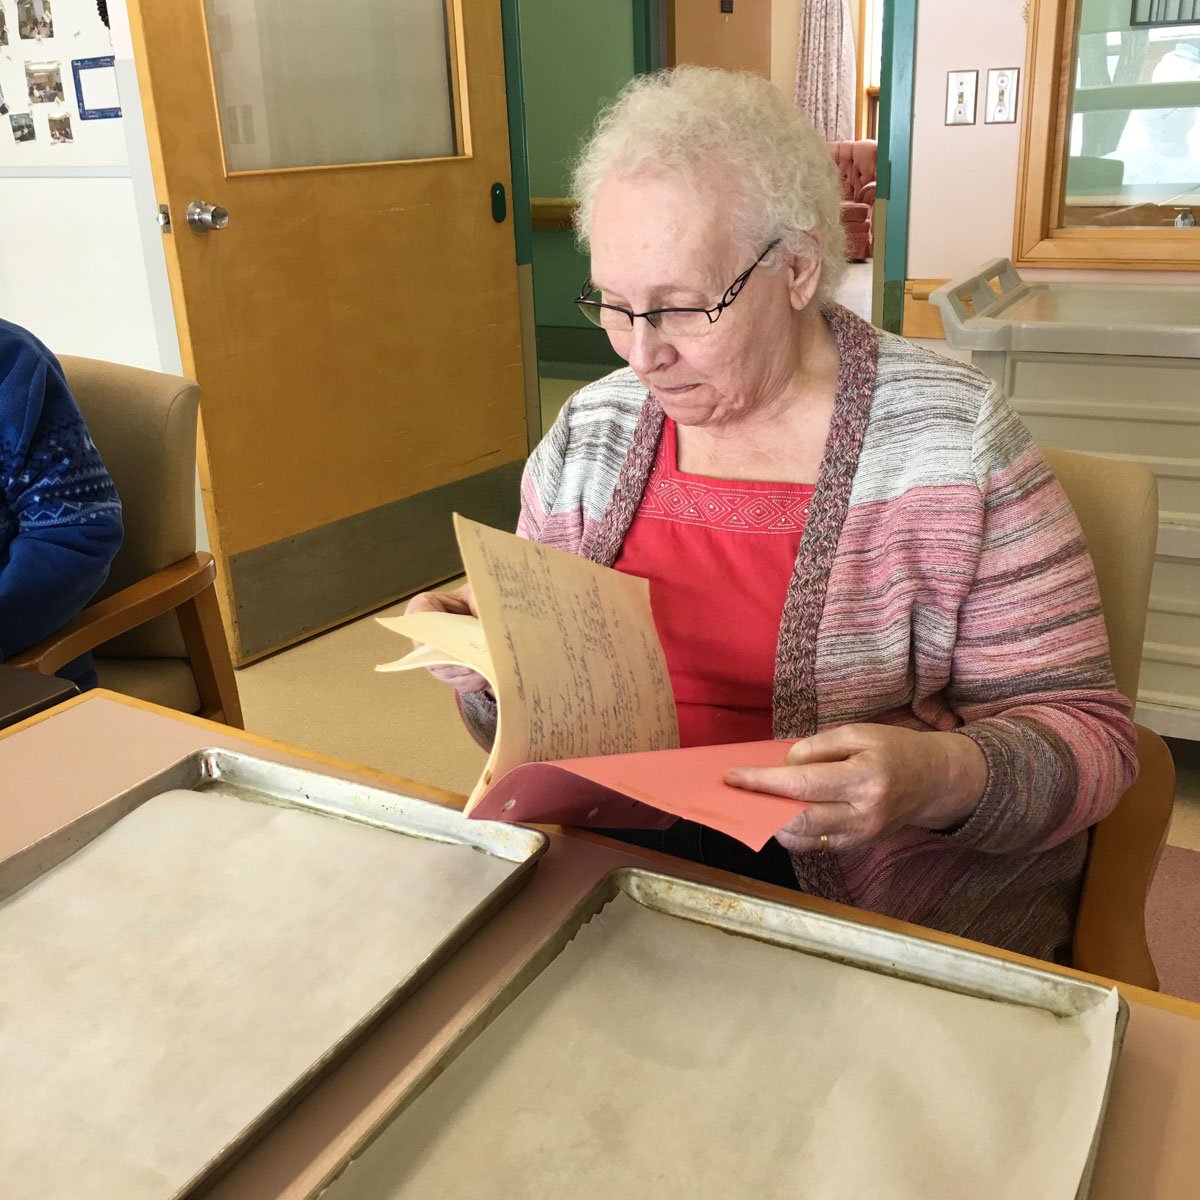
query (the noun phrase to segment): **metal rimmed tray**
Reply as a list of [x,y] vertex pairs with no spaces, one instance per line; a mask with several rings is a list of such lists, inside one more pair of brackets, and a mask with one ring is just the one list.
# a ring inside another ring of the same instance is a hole
[[408,995],[524,883],[548,843],[539,831],[467,819],[460,812],[418,799],[221,749],[204,749],[187,756],[0,865],[0,1007],[0,1175],[21,1194],[159,1200],[182,1195],[215,1175],[378,1020]]
[[[1128,1018],[1128,1007],[1111,988],[844,919],[633,868],[623,868],[606,875],[509,978],[499,980],[485,1005],[398,1101],[393,1110],[312,1195],[332,1200],[425,1195],[433,1184],[446,1186],[446,1177],[413,1174],[413,1165],[429,1158],[431,1141],[450,1129],[455,1140],[441,1158],[450,1164],[461,1160],[459,1140],[473,1138],[482,1127],[503,1125],[500,1114],[518,1114],[525,1126],[537,1122],[537,1101],[521,1086],[506,1092],[508,1045],[525,1046],[526,1031],[541,1023],[547,996],[544,988],[522,1002],[519,1018],[492,1037],[488,1027],[540,978],[596,915],[618,897],[657,914],[803,954],[837,964],[959,995],[1002,1003],[998,1013],[1016,1006],[1040,1010],[1059,1018],[1106,1016],[1097,1026],[1098,1071],[1090,1095],[1099,1104],[1094,1130],[1088,1121],[1076,1145],[1080,1160],[1090,1135],[1090,1148],[1076,1189],[1073,1175],[1065,1185],[1081,1200],[1088,1194],[1113,1073]],[[661,1059],[670,1071],[679,1070],[678,1052],[696,1036],[681,1011],[667,1004],[669,1019],[682,1022],[670,1045],[641,1044],[629,1025],[651,1020],[642,991],[615,1015],[619,1063]],[[569,1058],[567,1090],[574,1096],[599,1085],[571,1032],[588,1026],[572,1006],[565,1027],[560,1014],[547,1037],[555,1054]],[[584,1151],[592,1114],[554,1089],[552,1102],[565,1114],[562,1146]],[[654,1145],[671,1144],[676,1137],[662,1126],[663,1096],[642,1111]],[[529,1196],[571,1193],[569,1176],[528,1180]],[[620,991],[639,986],[635,972],[617,973],[607,958],[598,975]],[[554,1134],[546,1130],[536,1160],[556,1164]],[[492,1156],[486,1143],[479,1148],[503,1188],[507,1182],[497,1169],[506,1150]],[[635,1103],[632,1081],[625,1078],[612,1105]],[[487,1106],[481,1118],[475,1087],[501,1081],[481,1102]],[[516,1145],[513,1162],[529,1164],[530,1146]],[[448,1077],[426,1101],[420,1097],[445,1072]],[[596,983],[596,974],[569,985],[586,989]],[[609,1160],[621,1156],[615,1144],[604,1147]],[[692,1086],[720,1088],[700,1075]],[[821,1040],[820,1024],[807,1030],[807,1035]],[[468,1048],[472,1051],[451,1073],[449,1069]],[[554,1077],[539,1073],[529,1078],[532,1084]],[[638,965],[651,961],[639,946]],[[679,1161],[663,1154],[661,1165]],[[705,996],[710,1012],[715,998]]]

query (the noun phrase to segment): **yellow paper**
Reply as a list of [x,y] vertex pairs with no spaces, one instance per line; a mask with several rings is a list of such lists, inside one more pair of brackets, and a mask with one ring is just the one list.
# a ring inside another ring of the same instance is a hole
[[397,670],[446,663],[463,663],[482,673],[492,685],[500,711],[496,738],[485,771],[467,803],[468,812],[491,781],[523,763],[674,748],[678,745],[678,727],[669,676],[650,607],[648,582],[454,515],[455,529],[465,570],[473,592],[479,622],[453,614],[414,614],[380,620],[386,627],[429,645],[380,670]]
[[421,612],[377,619],[387,629],[424,644],[400,659],[377,667],[377,671],[390,672],[444,665],[466,665],[477,671],[495,687],[495,669],[479,618],[470,615],[439,612]]

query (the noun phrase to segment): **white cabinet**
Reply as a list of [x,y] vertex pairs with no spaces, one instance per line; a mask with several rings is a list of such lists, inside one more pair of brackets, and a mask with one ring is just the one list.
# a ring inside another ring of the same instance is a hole
[[1200,288],[1110,284],[1026,284],[1007,260],[997,259],[972,276],[952,282],[930,296],[941,311],[949,344],[971,350],[973,364],[1002,385],[1040,444],[1141,462],[1155,473],[1159,482],[1160,522],[1136,717],[1163,735],[1200,739]]

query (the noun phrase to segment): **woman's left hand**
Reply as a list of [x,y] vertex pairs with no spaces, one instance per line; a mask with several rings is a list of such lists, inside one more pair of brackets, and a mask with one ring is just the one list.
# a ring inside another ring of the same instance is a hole
[[874,724],[850,724],[819,733],[794,744],[781,767],[734,768],[725,775],[726,783],[749,790],[765,792],[807,802],[811,805],[774,836],[786,849],[797,851],[855,849],[910,825],[931,829],[947,829],[966,819],[974,810],[986,786],[987,768],[983,753],[971,739],[958,733],[934,733]]

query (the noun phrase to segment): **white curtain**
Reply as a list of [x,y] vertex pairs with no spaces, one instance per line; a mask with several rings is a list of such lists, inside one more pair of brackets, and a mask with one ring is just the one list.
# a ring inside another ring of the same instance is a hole
[[850,0],[804,0],[798,46],[795,97],[796,106],[804,112],[827,141],[852,140],[855,135],[856,75],[856,48],[849,7]]

